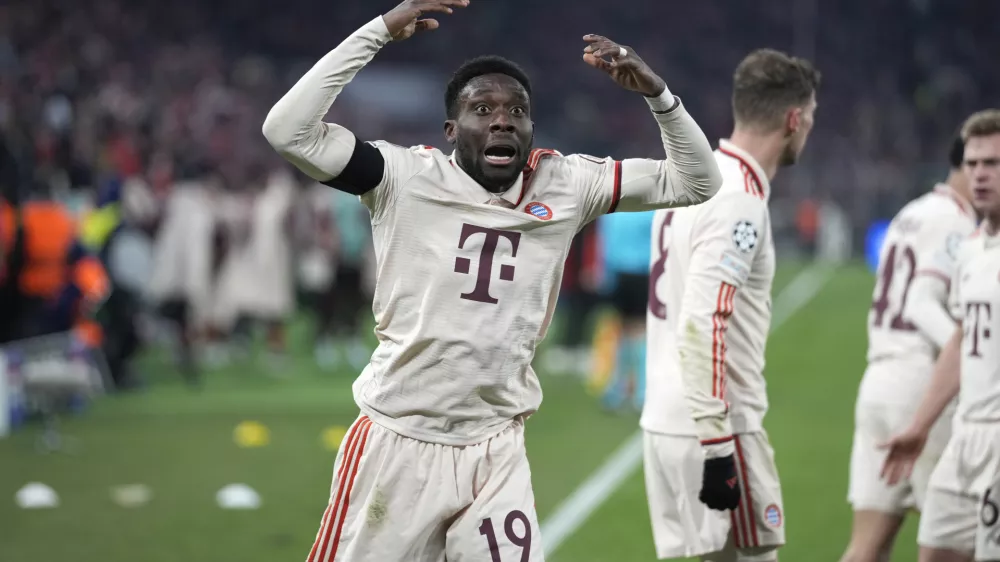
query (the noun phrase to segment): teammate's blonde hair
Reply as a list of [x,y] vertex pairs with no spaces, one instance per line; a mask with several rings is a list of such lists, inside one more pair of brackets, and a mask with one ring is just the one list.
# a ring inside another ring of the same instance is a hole
[[966,120],[962,127],[961,136],[964,142],[973,137],[980,137],[1000,134],[1000,109],[987,109],[975,113]]

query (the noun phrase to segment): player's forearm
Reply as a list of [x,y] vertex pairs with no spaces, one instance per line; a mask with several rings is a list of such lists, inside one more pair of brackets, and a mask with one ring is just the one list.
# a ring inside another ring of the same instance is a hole
[[943,349],[954,333],[956,323],[947,310],[945,305],[948,289],[944,280],[937,277],[924,275],[917,276],[911,288],[910,303],[907,311],[907,315],[920,332],[933,342],[938,349]]
[[960,371],[962,331],[959,326],[940,352],[931,381],[913,421],[913,426],[925,432],[929,431],[932,426],[959,392],[960,386]]
[[711,458],[727,456],[733,452],[732,429],[728,413],[728,406],[724,400],[725,370],[724,346],[721,341],[724,334],[719,319],[698,321],[695,317],[682,315],[678,343],[678,347],[685,398],[699,438]]
[[351,158],[356,141],[352,133],[339,125],[325,124],[322,120],[342,90],[391,38],[382,17],[378,17],[351,35],[314,65],[272,108],[263,125],[263,134],[275,150],[309,176],[320,181],[326,181],[340,174]]
[[704,133],[677,98],[667,91],[659,97],[646,99],[658,124],[666,158],[662,160],[625,160],[622,165],[623,175],[621,209],[626,211],[645,210],[698,204],[710,199],[721,188],[722,178],[710,144]]

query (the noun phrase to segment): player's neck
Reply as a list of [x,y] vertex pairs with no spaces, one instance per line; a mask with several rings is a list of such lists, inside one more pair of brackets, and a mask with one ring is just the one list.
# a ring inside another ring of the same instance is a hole
[[1000,230],[1000,210],[985,214],[982,224],[983,231],[990,237],[996,236]]
[[783,139],[774,134],[763,134],[750,130],[737,127],[730,137],[729,142],[749,154],[757,163],[766,174],[769,182],[773,180],[779,167],[781,156],[785,149]]
[[467,169],[462,164],[461,159],[456,158],[455,161],[459,167],[471,178],[485,190],[495,195],[499,195],[507,192],[516,183],[518,178],[516,178],[506,185],[490,185],[478,178],[476,173]]

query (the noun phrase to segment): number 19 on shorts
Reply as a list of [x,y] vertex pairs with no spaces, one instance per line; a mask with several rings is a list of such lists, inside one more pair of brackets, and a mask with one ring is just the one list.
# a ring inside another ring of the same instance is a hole
[[[507,514],[503,526],[505,536],[507,541],[516,546],[521,548],[520,562],[528,562],[530,558],[531,546],[531,529],[528,517],[521,510],[514,510]],[[486,539],[491,555],[491,562],[515,562],[511,560],[501,560],[500,547],[492,518],[485,518],[479,528],[479,532]],[[516,525],[519,521],[520,525]]]

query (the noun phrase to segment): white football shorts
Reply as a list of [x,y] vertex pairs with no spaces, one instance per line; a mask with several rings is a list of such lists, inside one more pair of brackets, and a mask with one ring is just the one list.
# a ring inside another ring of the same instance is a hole
[[392,560],[420,562],[477,562],[487,560],[508,560],[543,561],[543,553],[524,441],[522,420],[515,420],[502,432],[480,444],[463,447],[435,444],[404,437],[378,425],[362,414],[349,430],[337,454],[329,502],[307,562],[383,562]]
[[1000,562],[1000,474],[986,491],[980,503],[979,518],[976,533],[975,560],[979,562]]
[[646,431],[644,435],[644,468],[647,494],[657,556],[660,560],[704,555],[723,551],[731,546],[739,550],[782,546],[785,542],[783,502],[774,454],[764,431],[735,436],[737,471],[743,496],[738,509],[728,512],[712,511],[698,499],[703,477],[704,457],[700,443],[696,437],[663,434]]
[[[850,462],[848,500],[856,511],[874,511],[901,515],[912,509],[921,510],[931,474],[946,446],[951,432],[952,409],[948,411],[933,427],[923,453],[916,463],[909,479],[890,487],[880,476],[887,452],[879,447],[908,426],[912,420],[921,397],[915,395],[911,401],[898,401],[899,391],[891,398],[873,390],[881,385],[862,384],[855,411],[855,428]],[[893,381],[901,375],[896,371],[904,369],[912,376],[914,367],[886,361],[869,365],[865,379],[877,377]]]
[[981,525],[981,513],[986,492],[995,482],[1000,472],[1000,423],[956,422],[954,433],[930,479],[918,534],[918,543],[925,547],[951,550],[959,552],[973,553],[976,547],[977,528]]

